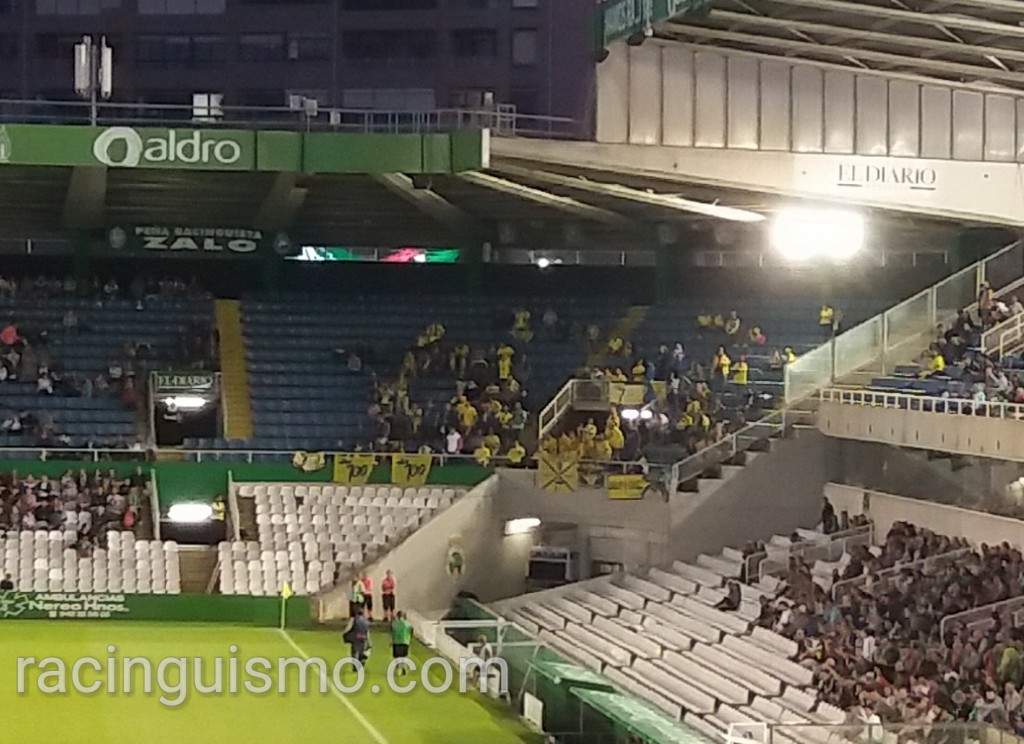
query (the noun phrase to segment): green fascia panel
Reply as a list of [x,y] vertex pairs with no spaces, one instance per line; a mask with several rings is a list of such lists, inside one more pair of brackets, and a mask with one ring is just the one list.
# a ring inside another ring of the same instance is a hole
[[272,131],[258,131],[257,136],[257,159],[256,170],[267,172],[301,172],[303,168],[304,135],[296,132]]
[[422,141],[423,154],[422,173],[452,173],[452,150],[453,136],[446,134],[429,134],[423,136]]
[[451,134],[451,173],[482,170],[490,167],[490,130],[477,130],[473,131],[464,131]]
[[[318,133],[306,134],[304,173],[370,174],[381,173],[423,173],[423,139],[422,135],[386,134]],[[436,172],[450,172],[447,167]]]
[[184,129],[53,125],[12,124],[0,126],[0,168],[6,165],[79,166],[103,166],[128,169],[152,169],[238,171],[252,171],[256,162],[256,132],[240,130]]
[[5,166],[91,166],[130,169],[152,169],[192,171],[294,172],[352,174],[405,173],[443,174],[484,168],[488,166],[489,134],[486,130],[458,132],[450,134],[375,134],[324,132],[253,131],[218,129],[103,127],[64,125],[0,124],[0,174]]

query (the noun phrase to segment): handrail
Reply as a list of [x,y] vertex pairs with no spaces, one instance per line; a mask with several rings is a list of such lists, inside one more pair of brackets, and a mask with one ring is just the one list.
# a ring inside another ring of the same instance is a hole
[[1003,609],[1024,609],[1024,595],[973,608],[944,616],[940,622],[940,630],[939,639],[945,639],[947,624],[955,622],[966,625],[968,629],[990,620],[992,614]]
[[[674,494],[679,484],[701,473],[709,467],[719,464],[745,450],[740,444],[741,439],[752,439],[759,442],[785,429],[786,423],[786,413],[784,409],[772,413],[754,422],[750,423],[719,441],[677,462],[672,465],[672,479],[669,491]],[[771,427],[767,436],[753,436],[755,430]]]
[[[787,549],[779,545],[779,555],[773,555],[774,550],[765,550],[765,557],[759,565],[758,578],[763,578],[775,571],[788,569],[789,559],[797,557],[810,561],[812,554],[823,550],[823,557],[813,557],[813,560],[838,560],[832,557],[835,547],[841,547],[839,557],[846,553],[851,545],[864,544],[871,545],[874,537],[874,525],[870,522],[866,525],[860,526],[828,535],[829,540],[817,541],[807,541],[793,544]],[[786,560],[781,562],[783,555]]]
[[[1018,249],[1024,257],[1024,241],[1015,241],[991,255],[945,278],[881,313],[845,331],[808,354],[802,356],[784,369],[785,399],[788,404],[815,394],[818,390],[877,361],[881,361],[883,368],[894,353],[915,344],[920,345],[922,338],[933,330],[938,323],[948,323],[956,317],[956,312],[965,307],[972,311],[977,308],[977,291],[984,282],[988,281],[997,261]],[[998,296],[1024,285],[1024,258],[1022,264],[1013,281],[995,289]],[[957,282],[973,276],[970,301],[963,302],[960,293],[967,289],[966,285],[957,287]],[[954,290],[952,297],[943,296],[950,289]]]
[[959,548],[929,557],[896,565],[890,568],[875,572],[864,573],[856,577],[839,581],[832,585],[831,595],[834,600],[838,598],[840,589],[861,584],[865,584],[870,580],[873,587],[890,580],[901,574],[904,570],[924,568],[943,561],[957,559],[973,553],[973,548]]
[[885,409],[894,408],[911,411],[927,413],[983,416],[992,418],[1024,420],[1024,404],[1001,402],[978,401],[968,398],[926,396],[906,393],[865,390],[847,390],[830,388],[821,390],[818,397],[821,402],[868,406]]
[[[187,104],[158,104],[111,102],[98,102],[96,123],[102,126],[116,125],[163,126],[194,128],[277,129],[307,131],[341,131],[375,133],[419,133],[473,129],[488,129],[497,136],[536,135],[560,138],[577,138],[583,134],[580,122],[568,117],[522,114],[509,104],[488,108],[441,108],[425,110],[405,109],[386,110],[318,107],[314,110],[294,109],[285,106],[265,107],[224,105],[205,109]],[[0,123],[90,124],[91,102],[43,100],[0,99]]]
[[1024,339],[1024,313],[1019,313],[996,325],[984,332],[981,338],[981,346],[984,352],[989,355],[996,353],[1000,359],[1020,346],[1020,342]]
[[157,478],[155,469],[150,468],[150,481],[151,485],[150,492],[150,516],[152,523],[152,529],[153,535],[156,540],[161,540],[161,525]]
[[234,486],[233,470],[228,470],[228,486],[227,495],[232,527],[232,535],[235,542],[241,539],[240,511]]

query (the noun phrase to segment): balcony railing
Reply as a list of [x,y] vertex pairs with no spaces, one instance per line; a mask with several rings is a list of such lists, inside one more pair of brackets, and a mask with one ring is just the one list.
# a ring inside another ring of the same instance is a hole
[[976,401],[972,399],[936,397],[893,392],[858,390],[826,389],[819,392],[819,400],[823,402],[865,406],[884,409],[894,409],[937,414],[969,415],[1003,419],[1024,419],[1024,404],[1000,402]]
[[[579,122],[571,118],[528,115],[516,112],[512,106],[481,109],[389,110],[342,108],[322,108],[313,113],[288,107],[263,107],[221,106],[213,115],[189,105],[176,105],[103,102],[98,104],[96,124],[100,126],[159,126],[182,128],[213,128],[403,134],[421,134],[467,130],[489,129],[496,136],[516,136],[558,139],[576,139],[585,135]],[[78,101],[12,100],[0,99],[0,123],[65,124],[91,124],[90,103]]]

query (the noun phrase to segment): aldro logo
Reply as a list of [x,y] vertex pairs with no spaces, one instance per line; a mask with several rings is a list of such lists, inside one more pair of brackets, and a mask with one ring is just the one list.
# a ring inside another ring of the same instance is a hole
[[101,132],[93,142],[93,154],[97,161],[107,166],[128,168],[179,164],[183,165],[230,166],[239,162],[242,156],[242,146],[232,139],[219,137],[215,134],[196,130],[189,131],[169,130],[145,138],[137,130],[126,127],[111,127]]

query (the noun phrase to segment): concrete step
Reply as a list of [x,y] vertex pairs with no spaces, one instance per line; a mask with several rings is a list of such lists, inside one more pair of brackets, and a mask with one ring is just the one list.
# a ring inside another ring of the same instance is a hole
[[186,593],[207,593],[217,561],[217,549],[212,546],[179,546],[179,553],[181,580],[181,592]]

